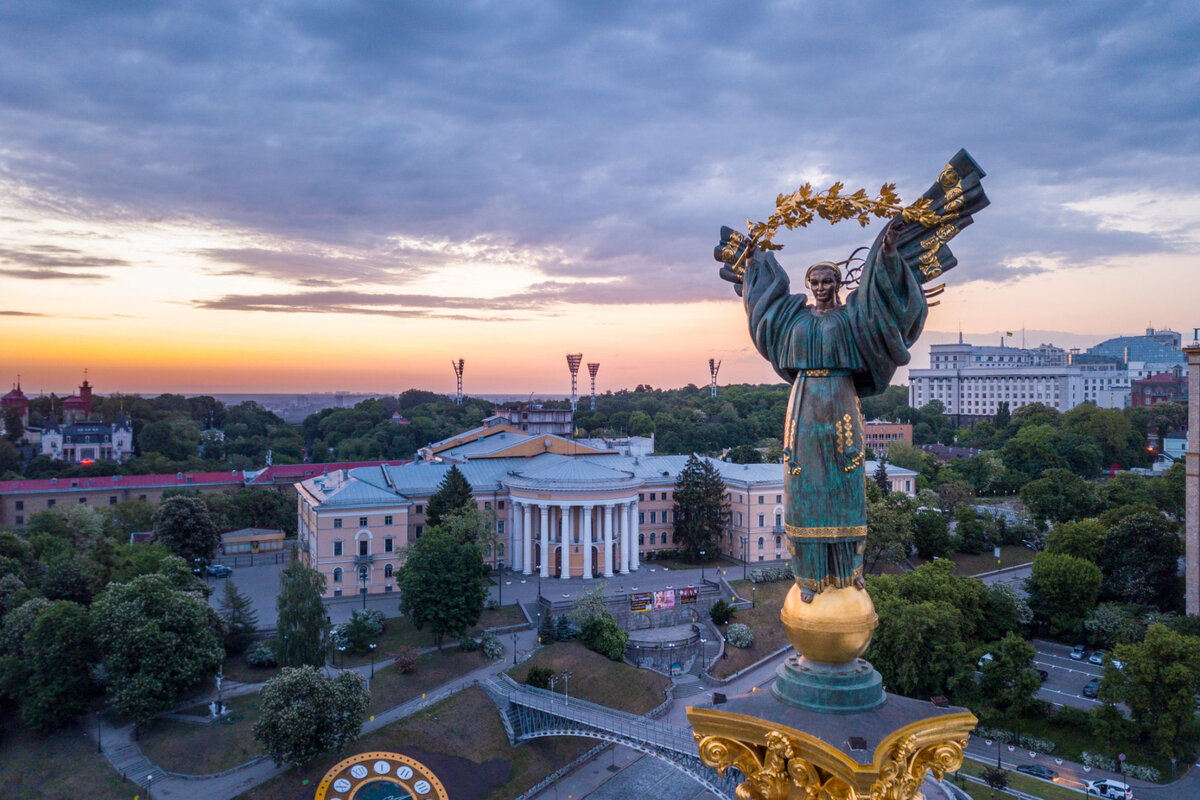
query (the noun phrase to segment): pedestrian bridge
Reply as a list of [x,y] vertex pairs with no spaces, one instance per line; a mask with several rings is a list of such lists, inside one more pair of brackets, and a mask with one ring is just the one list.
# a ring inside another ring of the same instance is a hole
[[719,797],[733,798],[735,787],[744,780],[739,771],[732,767],[727,770],[725,778],[719,778],[715,770],[702,763],[690,729],[677,727],[548,691],[518,684],[506,675],[480,682],[481,686],[497,706],[510,741],[514,744],[539,737],[560,736],[576,736],[597,739],[626,746],[657,758],[682,771]]

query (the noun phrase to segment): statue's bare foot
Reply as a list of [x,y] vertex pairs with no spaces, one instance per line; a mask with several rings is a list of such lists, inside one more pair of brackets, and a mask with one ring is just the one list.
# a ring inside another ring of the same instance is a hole
[[857,576],[854,581],[854,585],[860,590],[865,588],[865,579],[861,576]]
[[805,603],[810,603],[813,601],[815,594],[809,590],[802,589],[801,594],[801,600]]

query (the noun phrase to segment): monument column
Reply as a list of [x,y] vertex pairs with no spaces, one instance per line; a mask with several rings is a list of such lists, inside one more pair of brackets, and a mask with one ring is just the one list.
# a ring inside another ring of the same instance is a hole
[[570,577],[570,548],[574,538],[573,534],[572,509],[571,505],[560,505],[559,507],[562,518],[562,543],[560,551],[561,562],[561,572],[560,579],[567,581]]
[[1200,328],[1194,332],[1195,340],[1190,346],[1183,348],[1188,360],[1188,437],[1185,458],[1185,613],[1191,616],[1200,615]]
[[592,557],[592,505],[584,505],[582,508],[582,529],[583,551],[583,578],[589,580],[593,578]]
[[523,553],[524,564],[523,565],[523,574],[528,575],[532,574],[533,566],[532,556],[533,552],[532,527],[532,506],[527,503],[522,503],[522,536],[524,548]]
[[545,578],[549,578],[549,552],[550,542],[549,538],[550,526],[550,510],[548,505],[543,504],[539,504],[540,514],[540,577]]
[[613,508],[612,504],[605,504],[603,514],[603,537],[604,559],[604,577],[609,578],[613,577],[613,560],[614,556],[612,530],[613,516]]

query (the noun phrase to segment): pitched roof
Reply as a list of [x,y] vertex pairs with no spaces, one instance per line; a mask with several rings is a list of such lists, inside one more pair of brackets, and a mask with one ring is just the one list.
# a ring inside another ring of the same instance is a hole
[[257,472],[246,472],[246,485],[257,485],[281,483],[293,483],[338,470],[365,467],[375,467],[383,465],[400,465],[411,463],[403,458],[389,461],[375,461],[343,462],[323,464],[306,463],[282,465],[273,465]]
[[59,490],[68,491],[132,488],[152,488],[189,487],[201,485],[239,485],[243,483],[243,473],[238,470],[219,472],[140,475],[121,475],[97,477],[70,477],[39,479],[25,479],[9,481],[0,481],[0,493],[23,493]]

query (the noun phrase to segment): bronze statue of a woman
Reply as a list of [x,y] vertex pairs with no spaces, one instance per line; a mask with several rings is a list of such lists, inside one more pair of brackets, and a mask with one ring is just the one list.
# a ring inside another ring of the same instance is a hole
[[784,433],[785,520],[795,584],[781,615],[792,636],[794,628],[841,629],[837,636],[791,637],[803,655],[819,662],[851,661],[864,651],[877,620],[863,586],[863,551],[866,536],[863,427],[858,398],[883,392],[898,366],[909,363],[909,350],[921,332],[928,312],[924,284],[957,264],[946,243],[973,221],[971,215],[989,204],[979,181],[985,174],[965,151],[958,152],[924,196],[936,222],[929,226],[900,214],[888,222],[863,259],[857,285],[841,302],[839,292],[853,276],[849,261],[817,263],[808,269],[805,280],[812,297],[789,292],[789,278],[770,251],[756,250],[750,237],[725,227],[714,256],[727,265],[720,272],[742,295],[755,347],[792,386]]

